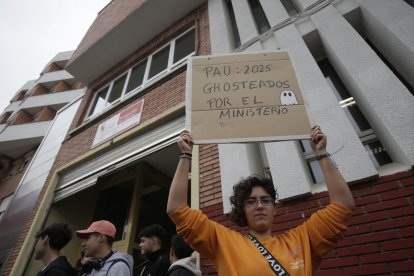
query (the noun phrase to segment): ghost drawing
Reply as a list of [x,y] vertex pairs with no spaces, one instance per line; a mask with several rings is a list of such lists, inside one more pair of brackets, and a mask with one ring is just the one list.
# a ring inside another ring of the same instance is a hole
[[297,100],[296,96],[292,91],[288,90],[284,91],[282,91],[280,95],[280,99],[281,105],[297,105],[299,104]]

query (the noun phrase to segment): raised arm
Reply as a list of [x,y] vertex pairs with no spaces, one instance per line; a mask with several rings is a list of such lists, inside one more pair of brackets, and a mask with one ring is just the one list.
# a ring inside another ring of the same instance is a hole
[[[173,212],[181,206],[187,204],[188,184],[188,174],[190,169],[191,159],[187,156],[182,157],[184,158],[180,158],[173,180],[170,188],[167,206],[167,213],[169,214]],[[191,153],[193,145],[193,139],[188,131],[182,131],[177,142],[180,149],[181,153]]]
[[[318,161],[323,173],[328,191],[329,196],[331,201],[335,202],[347,208],[351,209],[355,209],[355,203],[351,192],[345,180],[335,165],[329,157],[324,157],[326,158],[322,158]],[[326,152],[327,138],[325,134],[321,130],[319,126],[312,127],[310,144],[316,156],[317,155]]]

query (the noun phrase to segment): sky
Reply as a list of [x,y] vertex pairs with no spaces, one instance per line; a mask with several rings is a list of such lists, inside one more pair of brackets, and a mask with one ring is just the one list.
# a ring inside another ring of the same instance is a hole
[[46,64],[59,52],[75,50],[100,10],[111,0],[71,0],[67,1],[49,0],[22,0],[16,1],[0,0],[0,81],[1,85],[0,96],[0,115],[7,106],[15,93],[29,80],[37,79]]

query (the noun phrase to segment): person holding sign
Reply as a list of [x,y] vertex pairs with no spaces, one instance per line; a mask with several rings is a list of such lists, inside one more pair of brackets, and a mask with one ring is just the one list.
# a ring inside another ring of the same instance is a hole
[[193,141],[189,132],[183,130],[178,140],[178,144],[181,151],[180,160],[170,190],[167,207],[167,212],[177,227],[177,233],[183,237],[187,243],[202,255],[210,259],[220,275],[314,275],[324,255],[334,247],[337,241],[343,237],[347,224],[350,220],[355,205],[352,195],[346,182],[326,152],[327,138],[318,125],[311,128],[310,141],[312,148],[316,155],[324,175],[331,203],[325,208],[316,212],[305,222],[297,227],[279,235],[273,236],[271,232],[272,223],[276,208],[275,203],[277,195],[271,180],[256,175],[245,178],[233,187],[234,193],[230,200],[232,204],[231,219],[240,226],[247,226],[249,232],[246,236],[208,219],[206,215],[197,210],[190,209],[187,205],[187,189]]

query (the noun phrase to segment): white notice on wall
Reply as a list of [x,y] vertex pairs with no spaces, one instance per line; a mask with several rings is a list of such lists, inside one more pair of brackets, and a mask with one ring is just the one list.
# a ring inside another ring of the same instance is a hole
[[116,114],[112,117],[100,124],[99,126],[92,145],[92,148],[108,140],[137,125],[140,123],[144,100],[143,99],[127,107],[120,112]]

